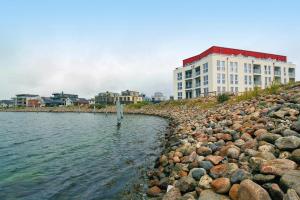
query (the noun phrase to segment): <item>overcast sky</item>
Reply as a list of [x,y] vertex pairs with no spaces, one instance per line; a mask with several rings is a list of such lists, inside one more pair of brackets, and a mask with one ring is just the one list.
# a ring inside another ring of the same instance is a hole
[[290,61],[296,64],[296,79],[300,80],[300,8],[300,1],[252,1],[235,1],[165,0],[102,0],[0,0],[0,99],[8,99],[18,93],[31,93],[43,96],[50,96],[52,92],[76,93],[80,96],[89,98],[100,92],[109,90],[117,92],[128,89],[137,90],[145,93],[150,96],[156,91],[161,91],[168,96],[172,94],[172,70],[182,64],[182,59],[198,54],[214,45],[272,53],[286,55]]

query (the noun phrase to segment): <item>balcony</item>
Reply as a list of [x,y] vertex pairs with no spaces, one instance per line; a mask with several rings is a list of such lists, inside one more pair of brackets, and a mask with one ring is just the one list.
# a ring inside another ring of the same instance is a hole
[[257,86],[261,86],[261,81],[254,81],[254,85]]
[[201,86],[201,82],[196,82],[195,87],[197,88]]
[[289,67],[288,72],[289,77],[294,78],[295,76],[295,69],[294,68],[290,68]]
[[281,71],[276,70],[275,72],[274,70],[274,76],[281,76]]
[[200,71],[195,71],[195,77],[200,76]]
[[255,65],[254,63],[253,68],[253,72],[254,74],[258,74],[261,75],[261,66],[259,65]]

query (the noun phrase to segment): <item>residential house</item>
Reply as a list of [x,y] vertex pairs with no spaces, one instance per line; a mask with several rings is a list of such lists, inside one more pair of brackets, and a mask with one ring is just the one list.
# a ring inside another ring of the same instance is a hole
[[40,105],[41,99],[39,95],[29,94],[17,94],[15,100],[15,105],[19,107],[38,107]]

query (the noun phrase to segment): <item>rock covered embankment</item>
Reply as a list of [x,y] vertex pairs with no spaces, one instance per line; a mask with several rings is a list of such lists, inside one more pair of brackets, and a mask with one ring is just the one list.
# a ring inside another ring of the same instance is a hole
[[233,105],[226,104],[210,110],[200,111],[195,108],[187,109],[175,109],[171,112],[165,111],[155,112],[160,115],[168,115],[174,119],[172,134],[167,136],[168,142],[165,150],[157,161],[155,169],[148,172],[149,184],[148,195],[156,199],[170,200],[181,199],[218,200],[222,199],[243,200],[254,200],[283,199],[288,200],[299,199],[300,193],[300,118],[299,114],[300,108],[300,85],[298,84],[277,95],[267,95],[254,99],[237,103]]

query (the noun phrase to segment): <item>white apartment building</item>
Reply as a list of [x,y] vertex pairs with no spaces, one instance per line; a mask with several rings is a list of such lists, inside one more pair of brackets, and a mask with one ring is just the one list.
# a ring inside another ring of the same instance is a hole
[[183,60],[183,65],[175,69],[173,73],[173,77],[174,99],[188,99],[217,93],[218,94],[225,92],[237,93],[251,90],[256,86],[263,89],[269,86],[273,81],[281,83],[287,83],[290,81],[295,81],[295,65],[287,61],[287,57],[280,55],[250,51],[228,48],[213,46],[200,54]]

